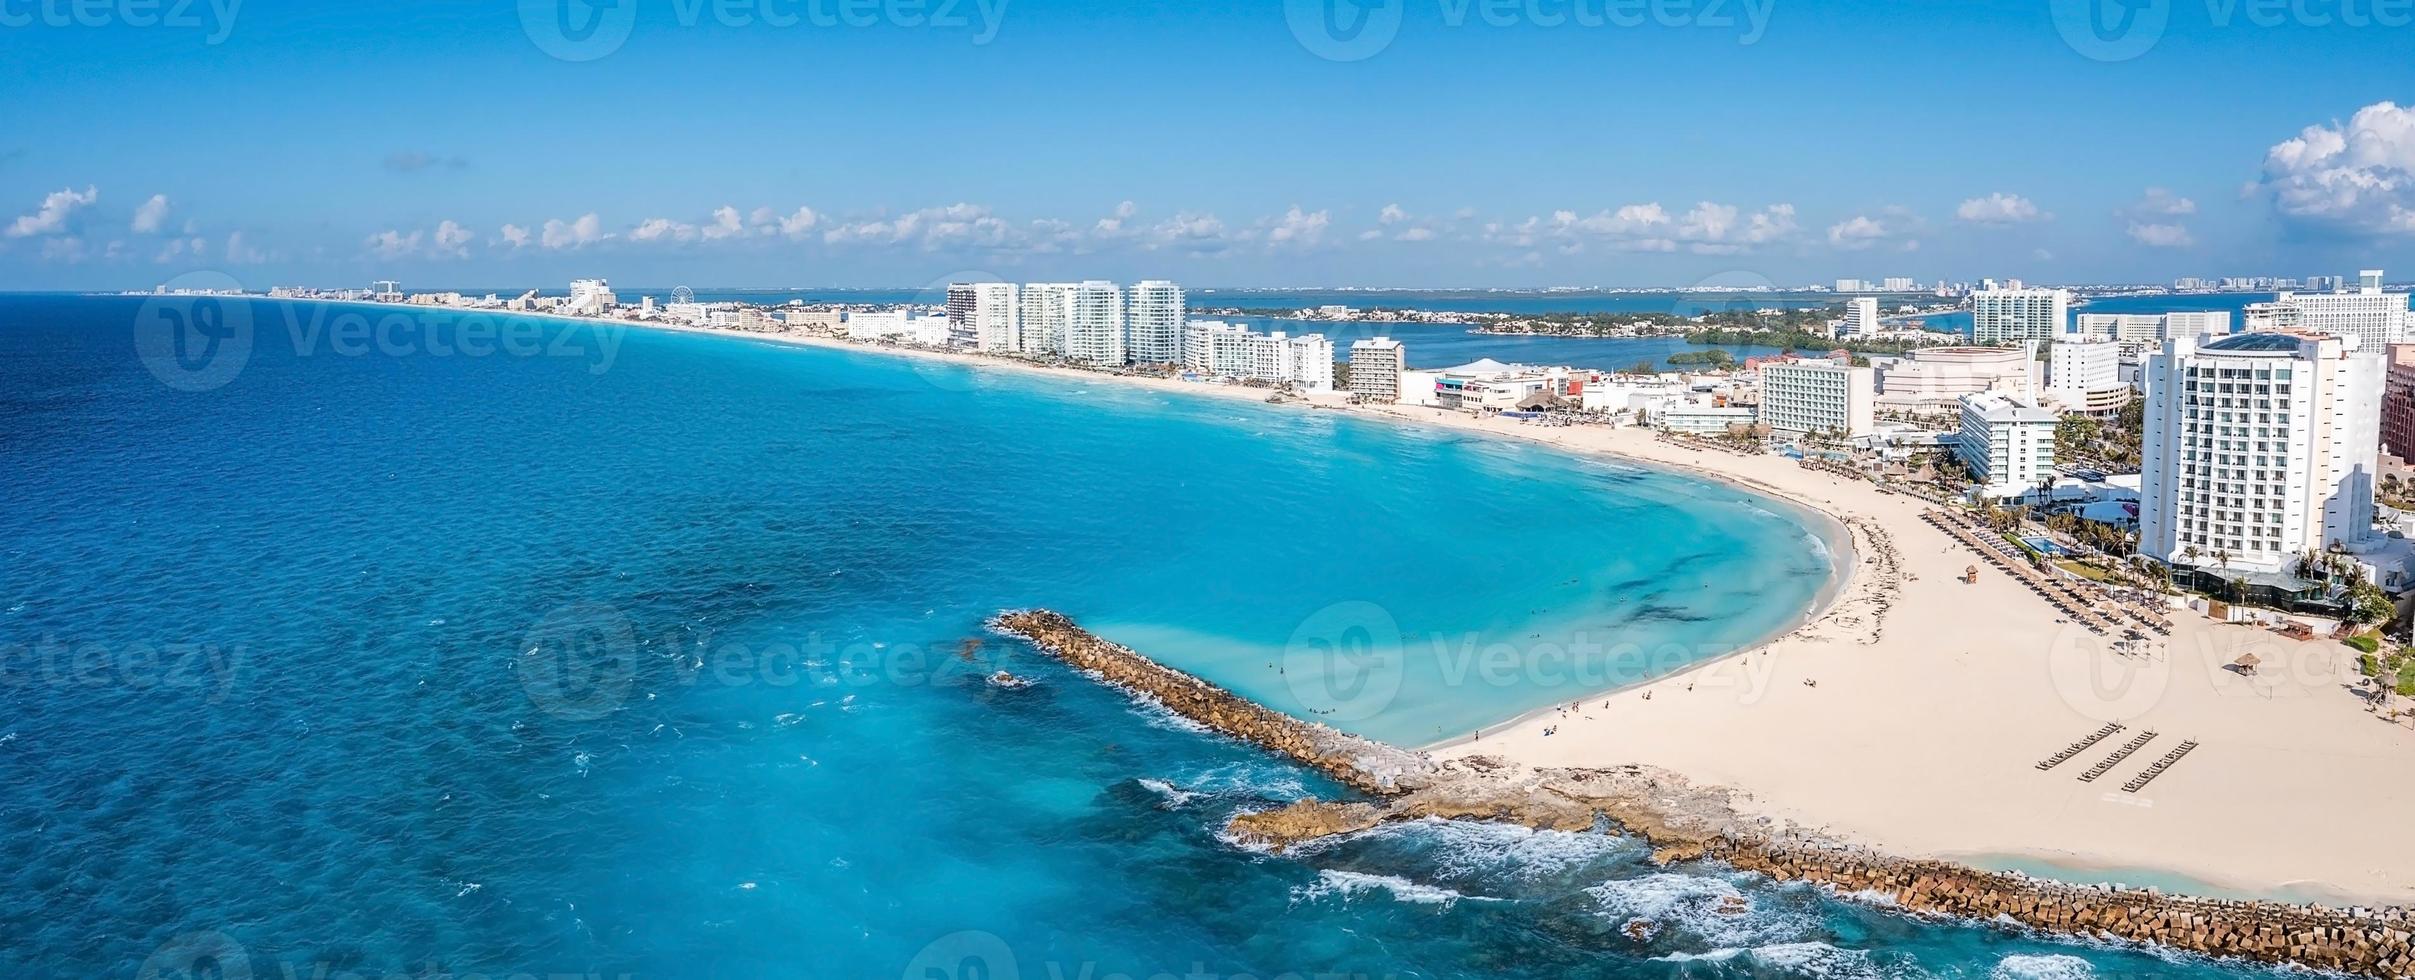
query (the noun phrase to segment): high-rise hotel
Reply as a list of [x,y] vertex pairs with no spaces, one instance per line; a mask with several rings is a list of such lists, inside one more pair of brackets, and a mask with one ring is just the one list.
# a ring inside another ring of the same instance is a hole
[[2189,336],[2170,339],[2147,363],[2139,551],[2168,564],[2202,568],[2224,574],[2287,572],[2304,552],[2351,545],[2372,534],[2382,358],[2358,355],[2356,340],[2304,331],[2243,333],[2204,341]]
[[2034,288],[1997,288],[1991,279],[1986,287],[1971,294],[1975,342],[1984,346],[2030,340],[2050,340],[2066,333],[2070,294],[2065,290]]
[[1058,357],[1105,367],[1132,363],[1171,364],[1183,361],[1185,308],[1183,291],[1177,283],[1160,280],[1142,281],[1126,289],[1108,281],[1093,280],[1076,283],[958,283],[948,286],[948,318],[954,338],[984,351],[1021,354],[1033,357]]
[[1170,281],[1149,280],[1137,283],[1130,287],[1125,305],[1127,328],[1127,353],[1132,361],[1153,364],[1180,363],[1183,359],[1185,312],[1184,294],[1180,286]]
[[2358,289],[2321,293],[2278,292],[2273,302],[2253,304],[2245,309],[2244,318],[2248,331],[2303,330],[2359,339],[2361,354],[2384,355],[2389,345],[2405,342],[2410,314],[2408,294],[2383,292],[2383,270],[2365,270],[2360,273]]

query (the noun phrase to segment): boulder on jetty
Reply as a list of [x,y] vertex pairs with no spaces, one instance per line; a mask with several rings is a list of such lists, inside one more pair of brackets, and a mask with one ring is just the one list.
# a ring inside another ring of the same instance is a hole
[[1618,829],[1650,844],[1658,861],[1712,860],[1782,881],[1805,880],[1848,896],[1878,898],[1912,914],[2011,922],[2051,933],[2158,945],[2196,953],[2390,978],[2415,978],[2415,916],[2404,909],[2355,909],[2172,896],[2154,890],[2083,886],[1882,854],[1740,814],[1727,790],[1695,786],[1676,774],[1639,766],[1579,769],[1533,769],[1482,756],[1440,763],[1426,756],[1277,713],[1083,630],[1061,614],[1033,609],[1000,614],[991,625],[1086,673],[1156,702],[1186,719],[1316,769],[1371,798],[1357,801],[1302,800],[1278,809],[1238,815],[1227,827],[1237,838],[1281,850],[1309,841],[1369,829],[1387,821],[1434,818],[1507,822],[1545,830]]

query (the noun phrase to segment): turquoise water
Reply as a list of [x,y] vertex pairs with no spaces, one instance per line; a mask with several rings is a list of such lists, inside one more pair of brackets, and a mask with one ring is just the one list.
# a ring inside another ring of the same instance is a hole
[[[1194,730],[980,631],[1000,607],[1044,603],[1278,706],[1402,741],[1454,730],[1754,639],[1799,615],[1826,574],[1802,524],[1782,509],[1717,486],[1503,444],[1241,403],[749,342],[530,323],[534,348],[477,355],[496,341],[420,318],[358,343],[325,307],[250,302],[192,322],[252,324],[247,353],[137,359],[163,318],[136,299],[10,296],[0,308],[0,972],[12,976],[383,976],[397,973],[988,978],[1167,973],[1481,977],[2232,975],[2230,969],[1905,919],[1707,867],[1654,868],[1618,838],[1439,823],[1394,828],[1280,858],[1231,846],[1216,831],[1233,811],[1336,790],[1312,775]],[[1493,649],[1507,671],[1452,670],[1454,651]],[[1000,665],[1036,682],[1015,690],[980,681]]]

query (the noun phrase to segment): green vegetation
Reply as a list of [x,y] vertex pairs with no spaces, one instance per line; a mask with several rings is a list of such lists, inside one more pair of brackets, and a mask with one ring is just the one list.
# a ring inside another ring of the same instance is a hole
[[1682,352],[1666,358],[1668,364],[1675,366],[1705,365],[1717,369],[1728,369],[1736,363],[1736,357],[1728,351],[1720,349]]
[[2134,470],[2140,465],[2143,436],[2143,401],[2135,399],[2120,410],[2114,419],[2107,421],[2076,415],[2065,416],[2056,427],[2056,453],[2058,461],[2094,462],[2115,470]]
[[2342,640],[2344,644],[2358,650],[2367,655],[2376,654],[2379,648],[2379,640],[2374,634],[2364,633],[2348,637]]
[[2399,672],[2396,687],[2396,693],[2402,696],[2415,697],[2415,670],[2403,670]]
[[2380,670],[2380,664],[2376,656],[2371,653],[2358,655],[2357,660],[2360,672],[2363,676],[2371,678],[2379,676]]

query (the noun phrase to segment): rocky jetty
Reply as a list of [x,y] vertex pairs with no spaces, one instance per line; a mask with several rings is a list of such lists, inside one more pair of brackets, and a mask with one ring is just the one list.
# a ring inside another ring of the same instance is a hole
[[2290,964],[2375,977],[2415,978],[2415,916],[2404,909],[2354,909],[2174,896],[2151,889],[2089,887],[1877,853],[1742,815],[1724,790],[1696,786],[1674,774],[1639,766],[1588,769],[1531,769],[1484,756],[1439,763],[1425,756],[1280,714],[1089,633],[1058,613],[1037,610],[1002,613],[991,625],[1084,672],[1133,692],[1215,732],[1249,742],[1327,774],[1372,799],[1356,801],[1305,801],[1232,818],[1230,832],[1278,850],[1319,838],[1368,829],[1388,821],[1431,817],[1504,822],[1551,830],[1615,829],[1648,842],[1660,861],[1712,860],[1783,881],[1811,881],[1848,897],[1885,902],[1908,913],[2007,922],[2059,934],[2150,944],[2211,956]]

